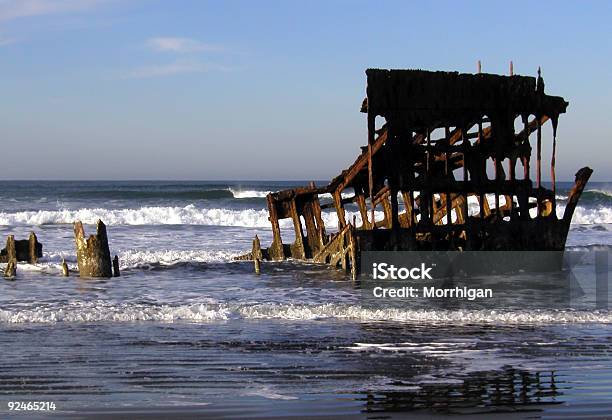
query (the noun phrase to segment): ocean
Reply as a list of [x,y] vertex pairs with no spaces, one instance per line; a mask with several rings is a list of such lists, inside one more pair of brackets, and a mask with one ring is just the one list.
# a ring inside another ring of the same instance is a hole
[[[296,262],[262,263],[262,275],[256,276],[251,262],[236,262],[232,258],[249,251],[256,233],[265,247],[272,242],[265,199],[267,192],[302,185],[307,182],[0,181],[0,235],[24,239],[34,230],[43,246],[44,257],[35,265],[19,263],[15,281],[0,281],[0,414],[9,415],[8,402],[52,401],[60,418],[78,418],[83,415],[113,416],[118,413],[166,417],[284,417],[289,415],[373,418],[502,413],[513,418],[604,417],[612,413],[612,313],[593,296],[596,275],[580,277],[581,292],[566,305],[550,305],[546,292],[517,291],[517,286],[504,288],[509,304],[497,309],[471,304],[455,307],[422,303],[406,308],[374,309],[363,304],[361,290],[344,274],[328,267]],[[590,182],[575,213],[567,244],[569,250],[608,251],[612,245],[612,183]],[[82,220],[87,234],[94,233],[98,217],[107,224],[111,254],[120,256],[121,278],[85,281],[78,278],[72,222]],[[560,182],[556,190],[562,210],[570,184]],[[281,222],[285,244],[293,238],[291,224]],[[60,277],[62,258],[69,263],[71,277]],[[337,226],[335,214],[324,212],[326,226]],[[512,277],[500,277],[499,282],[512,282]],[[349,206],[350,217],[359,213]]]

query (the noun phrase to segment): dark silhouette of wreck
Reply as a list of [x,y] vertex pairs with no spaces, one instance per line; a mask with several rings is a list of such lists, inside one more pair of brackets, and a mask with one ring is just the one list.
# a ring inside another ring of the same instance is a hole
[[[339,266],[357,276],[359,251],[382,250],[563,250],[574,210],[592,171],[588,166],[579,170],[562,218],[557,218],[555,164],[556,134],[559,115],[565,113],[568,103],[562,97],[545,95],[543,77],[510,76],[414,70],[391,70],[369,69],[367,73],[367,95],[360,111],[367,113],[368,142],[354,163],[324,187],[308,186],[271,193],[266,197],[274,240],[269,248],[262,250],[256,236],[252,252],[242,258],[258,260],[300,259]],[[552,157],[550,162],[551,190],[542,186],[542,126],[549,121],[553,132]],[[328,234],[320,212],[329,206],[335,209],[339,223],[337,233]],[[278,220],[292,218],[296,240],[291,244],[283,244]],[[357,227],[355,218],[347,220],[345,206],[355,202],[363,221]],[[319,196],[331,193],[333,203],[321,204]],[[531,178],[531,164],[535,160],[535,185]],[[375,208],[381,209],[384,217],[376,221]],[[384,118],[384,125],[376,129],[377,116]],[[468,212],[468,201],[472,202],[472,210]]]

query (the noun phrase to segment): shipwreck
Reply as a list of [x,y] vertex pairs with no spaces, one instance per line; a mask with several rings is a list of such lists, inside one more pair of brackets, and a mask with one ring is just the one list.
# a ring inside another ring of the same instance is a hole
[[[360,251],[387,250],[563,250],[575,208],[592,171],[588,166],[578,170],[562,216],[557,216],[555,163],[557,128],[560,114],[566,113],[568,103],[564,98],[545,94],[545,86],[539,70],[537,78],[528,76],[399,70],[367,69],[367,95],[360,110],[367,114],[368,140],[356,160],[325,186],[309,185],[268,194],[267,201],[273,238],[269,248],[261,248],[258,237],[254,239],[252,251],[240,259],[254,259],[257,271],[261,260],[297,259],[329,264],[347,270],[354,279],[358,276]],[[552,127],[552,151],[549,162],[543,163],[542,148],[542,131],[545,126]],[[296,239],[290,244],[283,243],[279,222],[283,219],[291,219]],[[325,226],[321,213],[327,209],[337,212],[338,226]],[[544,187],[542,180],[543,165],[550,171],[550,188]],[[350,204],[357,208],[360,219],[348,217],[345,207]],[[331,196],[332,200],[324,204],[322,198]],[[535,183],[531,176],[535,165]]]

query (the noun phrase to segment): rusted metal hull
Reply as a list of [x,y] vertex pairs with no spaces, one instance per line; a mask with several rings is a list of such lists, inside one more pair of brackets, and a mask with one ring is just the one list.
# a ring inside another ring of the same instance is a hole
[[[588,166],[579,170],[562,218],[557,217],[555,159],[558,116],[565,112],[568,104],[563,98],[544,94],[544,79],[521,76],[477,75],[413,70],[367,70],[368,88],[362,109],[368,116],[368,142],[354,163],[324,187],[309,186],[272,193],[267,198],[273,237],[272,246],[259,252],[263,259],[278,260],[292,258],[330,264],[344,268],[357,277],[359,252],[373,250],[563,250],[574,210],[592,171]],[[550,172],[552,188],[545,188],[542,182],[542,128],[548,121],[552,127],[553,138]],[[327,208],[334,208],[338,219],[338,233],[328,235],[320,213]],[[283,244],[278,220],[292,219],[296,241],[291,244]],[[354,203],[360,215],[360,222],[347,220],[345,205]],[[321,205],[319,198],[323,194],[331,194],[332,203]],[[376,127],[376,117],[384,118],[384,125]],[[382,212],[383,218],[375,218],[377,208]],[[531,178],[535,165],[535,183]],[[531,144],[536,144],[534,157]]]

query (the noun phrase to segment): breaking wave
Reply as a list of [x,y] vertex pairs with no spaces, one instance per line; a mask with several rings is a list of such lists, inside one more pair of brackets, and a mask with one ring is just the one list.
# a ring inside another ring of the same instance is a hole
[[[75,210],[46,210],[14,212],[15,213],[0,212],[0,226],[31,225],[70,224],[77,220],[87,224],[94,224],[99,219],[103,220],[107,225],[198,225],[221,226],[256,227],[269,227],[268,213],[267,209],[249,209],[199,208],[192,204],[184,207],[142,207],[138,209],[120,209],[86,208]],[[337,226],[338,222],[336,213],[324,212],[322,216],[327,226],[332,227]],[[280,221],[282,227],[291,227],[291,220],[285,219]],[[350,221],[354,214],[360,220],[358,212],[347,212]],[[377,212],[377,218],[382,218],[382,212]]]
[[250,190],[238,190],[233,188],[229,188],[229,190],[233,196],[233,198],[239,199],[252,198],[265,198],[272,191]]
[[572,224],[581,225],[608,224],[612,223],[612,207],[605,207],[601,206],[596,208],[586,208],[579,206],[575,209],[572,220]]
[[156,321],[161,322],[176,322],[180,321],[195,322],[223,321],[231,319],[258,319],[299,321],[320,320],[341,320],[363,322],[391,322],[429,324],[483,324],[506,325],[544,324],[602,323],[607,324],[612,323],[612,314],[608,311],[542,310],[507,311],[487,310],[443,310],[371,309],[356,305],[325,304],[313,305],[289,304],[274,304],[234,305],[211,303],[196,303],[180,305],[120,303],[116,304],[98,300],[91,302],[70,302],[57,305],[42,305],[27,309],[0,309],[0,323],[111,322]]
[[[589,189],[582,192],[580,199],[580,203],[587,206],[602,205],[612,205],[612,192],[606,190],[598,189]],[[556,195],[557,200],[562,201],[567,201],[569,195],[563,194]]]
[[[251,190],[238,190],[233,188],[229,188],[229,190],[232,194],[234,198],[238,199],[253,198],[264,198],[273,191]],[[332,199],[332,195],[330,193],[320,194],[320,198]],[[350,198],[354,194],[347,192],[341,194],[342,198]]]
[[[98,219],[102,219],[107,225],[197,225],[251,227],[269,227],[268,214],[267,209],[248,209],[202,208],[191,204],[183,207],[177,206],[147,206],[136,209],[122,209],[84,208],[76,210],[48,210],[12,212],[0,212],[0,225],[9,226],[63,224],[71,224],[76,220],[80,220],[87,224],[94,224]],[[579,206],[575,211],[572,223],[579,225],[608,224],[612,223],[612,207],[601,206],[593,208],[586,208]],[[330,228],[337,226],[338,220],[335,212],[323,212],[322,216],[326,225]],[[347,211],[347,220],[352,220],[354,215],[360,224],[361,218],[358,212]],[[288,219],[280,220],[281,227],[290,227],[292,222]],[[376,211],[376,219],[380,221],[383,217],[383,211]],[[563,213],[563,206],[559,206],[558,212],[561,217]]]
[[87,208],[76,210],[61,210],[51,211],[47,210],[31,211],[26,211],[11,213],[0,212],[0,225],[31,225],[64,224],[73,223],[76,219],[91,225],[101,218],[107,225],[161,225],[165,224],[176,225],[184,224],[189,225],[236,226],[251,227],[262,227],[268,225],[266,209],[248,209],[238,210],[219,208],[211,208],[205,209],[199,208],[194,205],[188,205],[184,207],[147,206],[136,209],[121,209]]
[[612,192],[604,190],[596,189],[590,189],[583,192],[579,200],[584,204],[591,205],[608,205],[612,204]]

